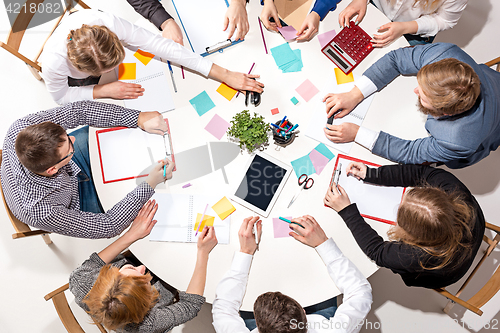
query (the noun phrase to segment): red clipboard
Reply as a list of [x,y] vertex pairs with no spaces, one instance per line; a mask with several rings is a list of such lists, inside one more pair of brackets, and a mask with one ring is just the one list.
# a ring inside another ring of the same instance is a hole
[[[98,151],[102,177],[104,184],[116,182],[126,180],[134,179],[144,177],[145,177],[149,174],[144,174],[116,179],[111,179],[106,180],[104,172],[104,168],[101,150],[101,145],[99,137],[100,134],[119,130],[128,129],[128,127],[116,127],[112,128],[109,128],[96,131],[96,135]],[[171,154],[171,159],[175,164],[175,159],[170,128],[169,125],[168,119],[165,118],[164,120],[167,126],[167,132],[169,136],[170,140]],[[175,165],[173,171],[176,171],[176,167]]]
[[[382,166],[371,162],[370,162],[352,157],[342,154],[338,154],[335,164],[334,169],[331,180],[330,179],[330,184],[332,183],[334,175],[335,175],[335,170],[337,170],[338,163],[340,158],[349,160],[355,162],[360,162],[365,164],[366,165],[378,168],[378,167]],[[394,221],[389,220],[369,215],[365,214],[361,214],[363,217],[382,222],[393,225],[396,225],[396,222]],[[402,201],[406,188],[403,188],[403,191],[401,197],[401,201]],[[331,207],[324,205],[329,208]]]

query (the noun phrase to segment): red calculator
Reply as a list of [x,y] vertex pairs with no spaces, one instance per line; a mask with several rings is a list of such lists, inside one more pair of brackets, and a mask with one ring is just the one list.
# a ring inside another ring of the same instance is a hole
[[342,29],[331,41],[322,48],[322,52],[343,71],[346,75],[352,72],[352,70],[374,49],[370,41],[372,38],[360,27],[356,25],[351,20],[350,27]]

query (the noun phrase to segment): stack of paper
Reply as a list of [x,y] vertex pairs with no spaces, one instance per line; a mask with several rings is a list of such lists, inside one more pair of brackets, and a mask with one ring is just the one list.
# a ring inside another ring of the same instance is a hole
[[298,178],[303,174],[307,174],[308,176],[314,173],[320,175],[322,171],[329,161],[336,156],[322,143],[321,143],[313,149],[310,153],[291,162],[293,168]]
[[272,48],[271,51],[273,57],[277,65],[282,71],[284,73],[301,71],[303,65],[301,57],[301,52],[299,49],[293,50],[290,47],[288,43],[286,43],[279,46]]

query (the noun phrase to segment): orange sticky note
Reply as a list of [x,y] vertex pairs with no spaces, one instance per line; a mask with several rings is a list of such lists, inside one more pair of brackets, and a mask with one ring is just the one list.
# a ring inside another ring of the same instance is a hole
[[352,82],[354,82],[354,80],[352,72],[348,75],[346,75],[338,68],[334,68],[337,84],[342,84]]
[[235,211],[235,208],[226,197],[224,197],[219,201],[211,208],[217,213],[221,220],[225,220],[224,219]]
[[231,101],[231,100],[237,92],[238,91],[230,87],[223,83],[217,88],[219,89],[215,90],[218,92],[224,97],[228,100]]
[[154,54],[149,53],[138,49],[134,54],[134,56],[146,66],[154,57]]
[[119,70],[118,79],[121,80],[135,80],[136,78],[136,63],[121,63],[119,66]]
[[[213,226],[215,218],[215,217],[207,215],[206,214],[203,218],[202,224],[199,230],[201,231],[206,226]],[[198,226],[200,222],[202,215],[203,214],[198,213],[197,216],[195,225],[193,230],[198,230]]]

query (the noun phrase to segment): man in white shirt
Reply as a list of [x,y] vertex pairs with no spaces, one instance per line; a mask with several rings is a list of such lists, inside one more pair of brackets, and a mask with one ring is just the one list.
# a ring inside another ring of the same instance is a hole
[[[334,283],[344,295],[344,302],[336,310],[333,316],[328,319],[318,314],[309,314],[293,299],[278,292],[270,292],[260,295],[255,302],[254,307],[255,322],[257,327],[251,331],[263,333],[270,332],[276,333],[299,332],[359,332],[363,320],[371,308],[372,299],[371,286],[354,264],[345,257],[332,239],[327,237],[321,227],[312,216],[307,215],[293,220],[290,226],[293,230],[290,235],[302,243],[315,248],[318,253],[323,260]],[[213,324],[217,333],[238,333],[251,332],[238,312],[244,296],[250,268],[253,256],[258,247],[253,231],[256,224],[258,240],[262,232],[261,222],[258,217],[249,217],[243,221],[239,232],[240,246],[240,252],[235,253],[231,267],[219,284],[216,290],[216,298],[213,303]]]

